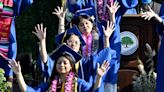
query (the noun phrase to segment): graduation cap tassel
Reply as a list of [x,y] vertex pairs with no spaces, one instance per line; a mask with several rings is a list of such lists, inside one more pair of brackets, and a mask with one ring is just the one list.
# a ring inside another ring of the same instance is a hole
[[62,39],[61,44],[65,43],[64,42],[64,40],[67,34],[67,30],[66,30]]
[[64,10],[67,8],[67,6],[66,8],[67,0],[61,0],[62,6]]
[[63,7],[64,6],[65,0],[61,0],[62,6]]

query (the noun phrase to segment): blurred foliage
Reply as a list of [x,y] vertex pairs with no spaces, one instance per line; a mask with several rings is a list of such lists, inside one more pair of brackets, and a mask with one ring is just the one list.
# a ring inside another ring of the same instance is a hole
[[35,59],[38,52],[38,47],[37,42],[39,41],[36,36],[32,34],[32,31],[35,31],[34,27],[38,24],[43,23],[44,27],[47,27],[47,48],[48,52],[52,51],[54,48],[54,37],[57,32],[58,24],[58,20],[57,16],[53,15],[52,12],[57,6],[58,5],[60,5],[60,1],[58,0],[34,0],[34,2],[31,6],[27,7],[24,11],[22,11],[21,15],[16,17],[16,25],[17,39],[18,49],[18,53],[25,53],[25,52],[29,53],[29,52],[33,54],[33,59],[35,56]]
[[6,79],[4,75],[5,72],[4,71],[1,67],[0,70],[0,92],[10,92],[10,89],[8,89],[12,86],[11,82],[6,82]]
[[156,92],[156,81],[154,77],[153,78],[153,74],[149,75],[141,75],[135,78],[135,81],[133,81],[133,92]]
[[138,76],[134,76],[133,79],[134,79],[133,82],[133,92],[156,92],[156,77],[157,77],[155,72],[154,71],[154,62],[153,58],[156,54],[155,50],[151,48],[151,46],[147,43],[145,44],[146,48],[146,51],[144,51],[147,58],[149,58],[145,61],[145,65],[143,65],[143,62],[138,58],[137,60],[139,64],[138,63],[138,68],[141,74]]

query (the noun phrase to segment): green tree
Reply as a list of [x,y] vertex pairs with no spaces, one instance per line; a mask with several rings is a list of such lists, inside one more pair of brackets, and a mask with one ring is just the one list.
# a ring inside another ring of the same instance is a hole
[[9,82],[6,82],[6,79],[4,75],[5,72],[4,71],[1,67],[0,70],[0,92],[10,92],[10,89],[9,88],[13,85]]
[[52,13],[56,7],[61,5],[61,4],[60,0],[34,0],[34,3],[30,6],[25,9],[21,14],[20,16],[16,17],[16,28],[17,38],[18,50],[18,54],[21,53],[32,53],[33,59],[36,59],[36,57],[38,54],[38,46],[37,42],[38,40],[32,33],[32,31],[36,30],[33,28],[38,24],[43,23],[45,28],[46,26],[47,28],[47,40],[46,38],[47,46],[47,50],[49,53],[56,47],[55,44],[55,40],[54,40],[56,33],[57,35],[58,24],[58,20],[57,16],[53,15]]
[[128,48],[128,45],[130,45],[134,43],[130,37],[126,36],[127,37],[123,37],[122,40],[122,44],[125,45],[125,48]]

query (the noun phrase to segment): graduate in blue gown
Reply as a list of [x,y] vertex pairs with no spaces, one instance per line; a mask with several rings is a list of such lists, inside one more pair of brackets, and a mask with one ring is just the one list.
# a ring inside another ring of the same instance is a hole
[[[84,48],[84,50],[82,50],[82,52],[85,51],[85,48],[89,48],[88,44],[89,45],[91,44],[87,43],[90,41],[92,42],[90,47],[91,47],[91,50],[95,50],[92,47],[97,47],[95,51],[91,51],[95,53],[91,53],[93,54],[91,55],[96,54],[97,54],[103,50],[104,45],[105,45],[108,43],[103,40],[106,39],[104,35],[103,27],[105,28],[106,25],[102,27],[102,24],[97,24],[96,28],[93,27],[92,30],[89,26],[89,22],[91,22],[93,26],[94,24],[95,23],[97,23],[92,21],[94,20],[91,20],[93,16],[94,16],[96,15],[91,13],[94,12],[95,14],[93,7],[90,11],[89,9],[91,8],[87,8],[85,9],[78,10],[75,14],[75,18],[73,19],[77,22],[73,23],[76,24],[78,27],[83,36],[83,39],[87,39],[85,41],[87,45],[86,47],[81,47]],[[110,6],[109,7],[109,8],[111,12],[110,15],[111,13],[111,19],[110,24],[114,24],[115,17],[112,17],[114,13],[114,16],[116,12],[119,7],[118,3],[116,2]],[[108,82],[107,83],[106,79],[110,79],[111,78],[109,72],[108,72],[107,76],[103,78],[104,82],[102,83],[106,86],[106,85]],[[99,28],[101,27],[100,31],[98,28],[97,33],[99,33],[97,37],[93,37],[95,36],[95,32],[94,32],[97,27]],[[113,63],[113,60],[117,58],[115,57],[111,57],[114,58],[110,60],[110,63]],[[97,44],[94,44],[96,39],[97,40],[98,40]],[[109,25],[109,21],[105,21],[107,22],[107,25]],[[104,90],[104,87],[102,85],[102,90]],[[91,34],[92,38],[92,39],[89,38]],[[111,47],[111,43],[109,47],[109,48]],[[109,53],[109,56],[111,54],[113,53]],[[110,88],[108,87],[106,88],[105,89],[106,90],[108,88]],[[85,54],[83,54],[84,56],[85,58]],[[110,34],[113,35],[113,34],[114,33]],[[88,29],[90,28],[91,30]],[[104,54],[107,55],[108,55],[108,54]],[[104,56],[103,54],[102,56]]]
[[8,80],[12,81],[12,77],[13,75],[12,71],[8,66],[8,60],[11,59],[15,59],[17,54],[17,43],[16,38],[15,21],[15,17],[19,15],[22,10],[26,8],[25,7],[31,4],[32,4],[33,0],[0,0],[0,68],[3,68],[5,72],[5,76],[10,78],[6,80]]
[[[95,79],[96,70],[97,64],[98,63],[102,64],[102,60],[108,60],[110,62],[114,57],[115,59],[115,52],[109,48],[109,41],[108,41],[111,34],[112,31],[113,33],[113,26],[107,26],[109,27],[108,30],[105,30],[104,28],[104,32],[107,38],[105,42],[107,42],[106,47],[107,48],[105,48],[97,54],[92,56],[89,57],[91,58],[85,59],[87,58],[82,58],[78,63],[80,64],[78,69],[78,73],[79,77],[92,84],[94,83]],[[53,63],[52,59],[47,56],[47,53],[45,49],[46,48],[45,46],[46,28],[43,28],[43,24],[39,25],[39,24],[35,27],[36,31],[37,32],[32,32],[39,38],[40,42],[40,54],[41,58],[40,62],[42,67],[42,69],[46,77],[48,73],[48,77],[49,76],[51,75]],[[86,45],[83,43],[85,43],[81,36],[81,35],[76,26],[69,29],[64,33],[60,34],[56,37],[58,43],[60,43],[64,42],[74,50],[74,51],[79,52],[80,46],[80,42],[82,46],[83,45]],[[47,65],[48,67],[47,72],[45,72],[44,65]],[[63,37],[64,35],[64,39],[62,39]],[[79,38],[80,36],[80,40]],[[44,51],[41,51],[42,50]]]
[[164,79],[163,81],[164,75],[163,71],[164,61],[163,63],[164,59],[163,57],[164,57],[163,51],[164,53],[164,38],[163,40],[164,34],[164,2],[163,2],[161,7],[159,15],[157,14],[149,7],[149,11],[143,13],[142,16],[145,20],[149,20],[153,18],[158,22],[157,25],[157,31],[159,35],[160,41],[160,47],[158,52],[158,56],[157,69],[157,82],[156,80],[157,84],[156,89],[157,91],[155,92],[163,92],[164,90],[163,86],[164,84]]
[[[75,63],[81,59],[83,57],[81,56],[66,45],[61,45],[60,47],[55,50],[52,54],[53,59],[56,61],[54,65],[51,77],[49,82],[40,84],[38,87],[34,88],[27,86],[24,80],[22,75],[21,70],[20,64],[13,60],[9,61],[9,67],[13,70],[16,75],[20,88],[22,92],[43,92],[47,91],[54,92],[91,92],[90,90],[92,86],[87,82],[79,78],[76,73],[75,67]],[[95,90],[96,89],[101,85],[101,81],[102,77],[109,68],[109,63],[106,61],[104,61],[101,66],[98,65],[96,77],[96,81],[94,85]]]
[[[108,82],[110,87],[107,86],[107,88],[111,88],[112,86],[112,89],[109,89],[108,92],[115,92],[117,90],[117,86],[116,83],[117,85],[118,72],[120,65],[120,58],[121,46],[120,29],[120,22],[122,17],[128,9],[130,9],[136,7],[138,3],[138,0],[112,0],[110,1],[115,1],[119,2],[120,6],[120,7],[115,15],[115,30],[110,38],[110,45],[111,49],[115,50],[116,52],[116,59],[112,61],[111,62],[111,69],[109,70],[110,74],[109,73],[109,78],[105,79],[106,82]],[[68,1],[68,11],[74,13],[74,11],[75,11],[79,10],[83,8],[94,7],[94,8],[96,12],[98,8],[97,3],[98,2],[93,2],[98,0],[78,0],[76,4],[75,2],[72,7]],[[103,39],[103,35],[101,35],[100,38],[100,42],[99,44],[100,50],[103,48],[104,44]],[[107,22],[103,20],[99,20],[101,25],[106,25],[107,23]],[[98,26],[101,34],[103,34],[103,31],[100,30],[102,30],[102,26]],[[98,20],[98,16],[96,13],[96,20]],[[104,7],[103,10],[104,11],[105,9],[108,10]],[[105,4],[107,3],[103,3]],[[102,5],[104,6],[106,5]]]

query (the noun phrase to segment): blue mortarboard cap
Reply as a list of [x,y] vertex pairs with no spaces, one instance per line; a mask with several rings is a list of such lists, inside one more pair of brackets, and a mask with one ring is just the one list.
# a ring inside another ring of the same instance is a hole
[[77,53],[71,49],[71,48],[64,44],[63,44],[60,46],[52,52],[50,56],[52,60],[58,61],[57,60],[63,52],[64,53],[65,53],[69,55],[74,59],[75,63],[81,59],[83,57],[78,53]]
[[127,8],[132,8],[137,6],[138,2],[138,0],[122,0],[123,5]]
[[144,4],[148,4],[152,2],[152,0],[142,0],[140,1]]
[[86,45],[86,44],[83,38],[82,37],[82,36],[76,25],[74,25],[74,26],[63,33],[56,36],[55,39],[55,40],[58,45],[64,43],[62,42],[66,35],[75,34],[76,35],[80,38],[81,44],[82,46]]
[[[83,1],[81,0],[74,1],[68,0],[67,3],[68,8],[69,12],[74,13],[78,10],[82,9]],[[75,3],[70,3],[73,2]]]
[[95,13],[96,14],[94,9],[90,7],[91,8],[80,9],[82,10],[77,10],[75,13],[74,18],[76,18],[83,15],[90,16],[90,17],[93,16],[95,17]]

